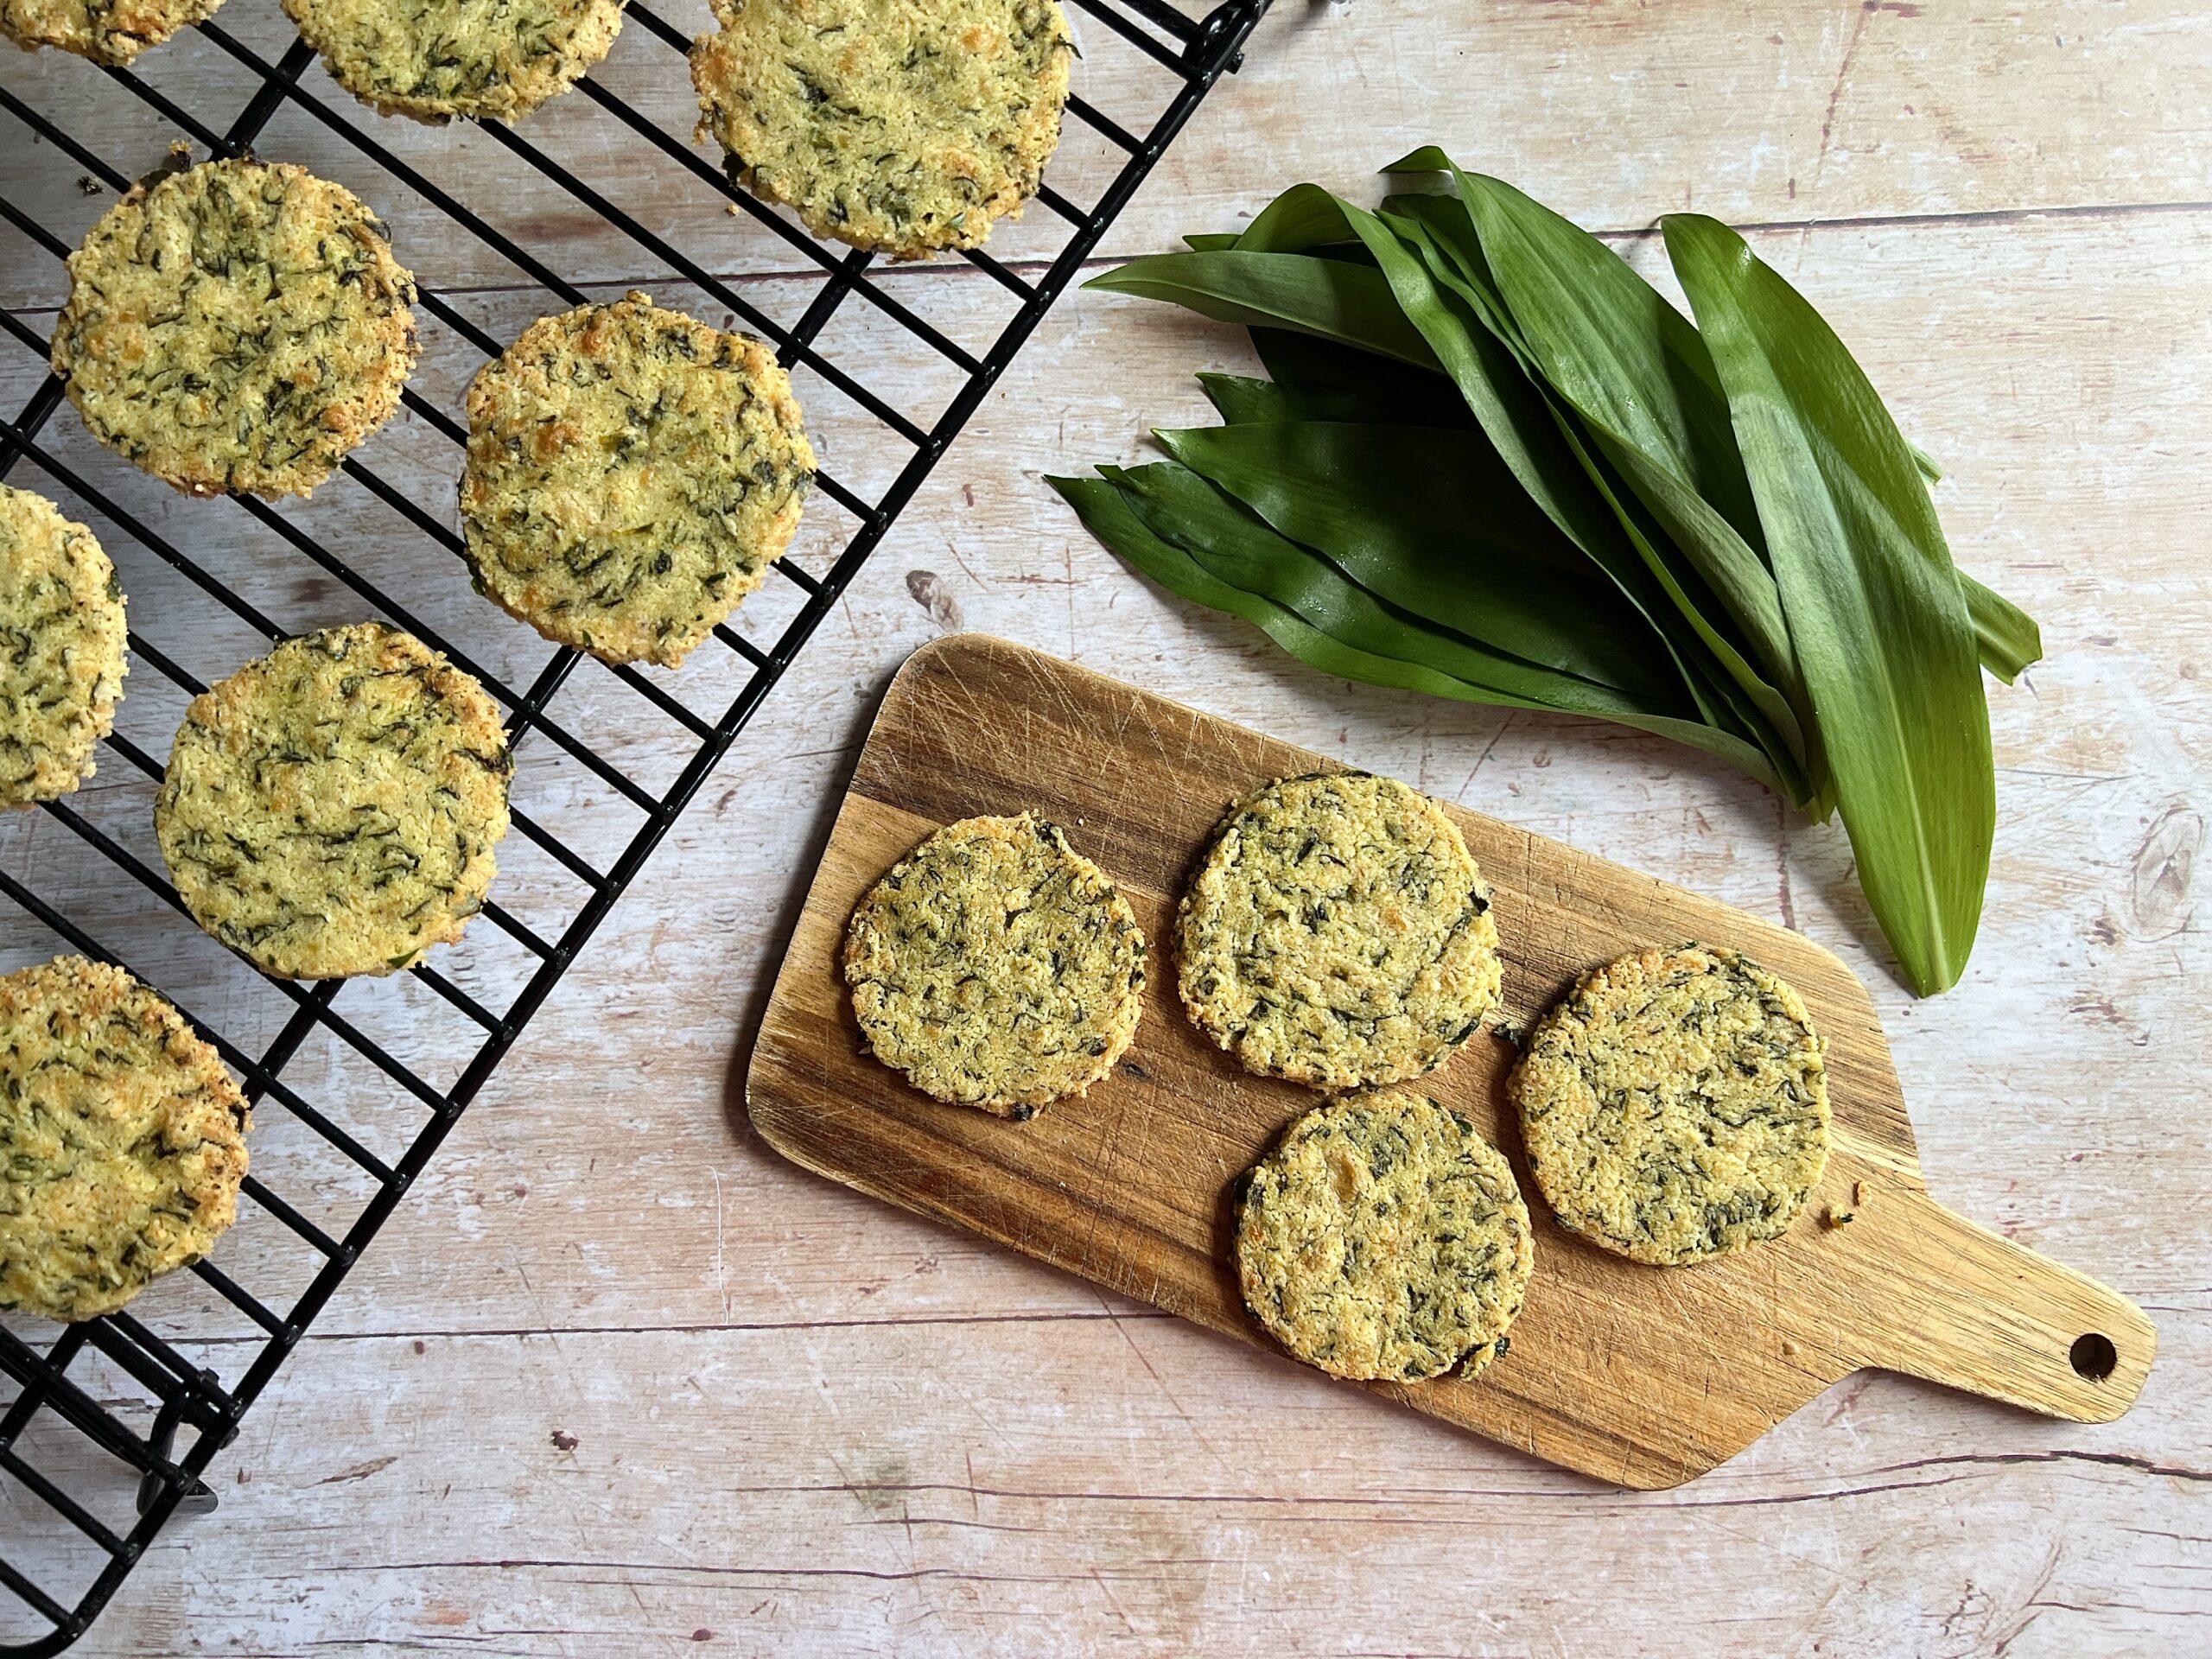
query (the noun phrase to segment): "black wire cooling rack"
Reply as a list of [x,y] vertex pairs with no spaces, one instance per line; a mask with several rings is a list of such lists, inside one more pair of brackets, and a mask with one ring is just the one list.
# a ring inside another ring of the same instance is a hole
[[[52,494],[96,526],[131,593],[133,671],[111,749],[123,770],[0,831],[0,891],[31,920],[0,935],[22,961],[67,948],[118,963],[164,989],[243,1078],[259,1116],[239,1222],[211,1261],[155,1287],[130,1311],[59,1329],[23,1319],[0,1327],[0,1370],[15,1390],[0,1412],[0,1581],[21,1605],[0,1628],[0,1653],[55,1654],[79,1636],[173,1515],[215,1507],[201,1475],[466,1108],[1219,75],[1233,68],[1268,0],[1228,0],[1200,16],[1163,0],[1071,0],[1083,48],[1062,148],[1027,218],[964,259],[983,276],[916,289],[910,271],[814,239],[736,186],[690,138],[689,32],[634,3],[615,55],[521,129],[383,121],[332,84],[271,6],[234,0],[222,16],[121,71],[45,54],[0,85],[0,218],[54,262],[169,142],[303,162],[349,185],[393,225],[395,250],[422,282],[425,353],[401,416],[310,503],[182,502],[90,444],[43,363],[64,276],[5,296],[0,351],[0,477]],[[606,668],[514,627],[467,591],[451,512],[460,386],[534,315],[582,303],[645,263],[684,308],[770,339],[805,401],[823,464],[806,527],[771,582],[677,674]],[[151,844],[148,805],[182,702],[277,637],[373,612],[432,642],[504,702],[519,761],[502,878],[469,939],[391,981],[283,984],[204,957]],[[957,316],[931,316],[927,297],[950,289]]]

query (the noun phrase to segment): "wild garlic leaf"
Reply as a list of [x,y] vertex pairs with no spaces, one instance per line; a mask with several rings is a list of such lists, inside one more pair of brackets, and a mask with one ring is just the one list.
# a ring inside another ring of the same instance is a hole
[[1461,434],[1425,428],[1319,422],[1255,424],[1162,432],[1155,435],[1175,458],[1243,500],[1284,536],[1318,550],[1362,586],[1408,611],[1516,657],[1649,699],[1682,696],[1681,681],[1667,670],[1663,645],[1645,619],[1592,581],[1582,556],[1517,489],[1501,461]]
[[1512,701],[1419,665],[1355,650],[1317,630],[1283,607],[1237,588],[1211,575],[1188,553],[1156,535],[1135,512],[1125,496],[1111,480],[1048,476],[1045,481],[1066,499],[1094,537],[1134,568],[1191,602],[1240,617],[1257,626],[1287,652],[1320,671],[1360,683],[1466,702],[1512,704]]
[[[1315,410],[1325,406],[1342,412],[1332,416],[1306,412],[1274,415],[1265,418],[1327,418],[1366,419],[1480,431],[1478,424],[1453,384],[1446,376],[1312,336],[1264,327],[1248,331],[1271,380],[1200,374],[1201,383],[1236,378],[1240,385],[1225,388],[1225,395],[1241,409],[1256,408],[1263,399],[1272,407]],[[1224,412],[1224,418],[1234,422],[1249,416]]]
[[1085,287],[1173,302],[1222,321],[1281,327],[1313,334],[1427,368],[1437,361],[1421,334],[1398,308],[1388,282],[1371,266],[1306,255],[1231,251],[1162,254],[1140,258],[1091,279]]
[[[1403,658],[1361,649],[1312,624],[1285,605],[1221,579],[1198,555],[1159,534],[1138,511],[1141,498],[1133,482],[1156,469],[1144,467],[1128,473],[1108,467],[1106,479],[1047,478],[1046,482],[1070,501],[1092,534],[1134,568],[1192,602],[1241,617],[1262,629],[1284,650],[1321,671],[1367,684],[1496,706],[1558,709],[1562,705],[1520,698],[1499,689],[1452,676],[1430,665],[1424,640],[1384,634],[1381,639],[1407,652]],[[1775,779],[1757,747],[1709,726],[1624,705],[1563,709],[1629,725],[1703,750],[1772,788]],[[1363,609],[1358,590],[1348,584],[1335,600],[1315,596],[1313,604],[1332,616],[1332,626],[1376,642],[1344,613]],[[1191,515],[1172,514],[1180,538],[1196,542]],[[1306,553],[1308,576],[1333,569]],[[1388,612],[1369,598],[1363,606],[1370,623]],[[1566,695],[1586,699],[1595,690],[1573,683]],[[1209,556],[1229,569],[1220,548]]]
[[[1669,640],[1680,668],[1712,720],[1723,720],[1725,709],[1765,748],[1794,803],[1808,804],[1821,795],[1816,749],[1805,736],[1789,677],[1778,681],[1770,658],[1789,673],[1790,656],[1777,601],[1770,601],[1765,650],[1747,646],[1732,605],[1714,591],[1699,559],[1687,555],[1674,533],[1677,525],[1733,543],[1732,556],[1724,549],[1721,569],[1750,583],[1752,602],[1766,572],[1711,508],[1590,421],[1544,377],[1544,361],[1511,308],[1470,215],[1451,197],[1410,198],[1419,221],[1389,213],[1381,216],[1421,257],[1439,287],[1456,296],[1519,365],[1540,395],[1566,450],[1583,474],[1583,518],[1572,530],[1579,543],[1644,609]],[[1662,517],[1634,489],[1637,478],[1673,509]]]
[[1239,250],[1258,252],[1302,252],[1356,240],[1338,198],[1311,182],[1292,186],[1269,203],[1236,239]]
[[2039,626],[2033,619],[2014,604],[1961,571],[1958,579],[1975,634],[1980,664],[2006,684],[2014,683],[2020,673],[2044,656]]
[[1220,580],[1282,606],[1341,642],[1370,652],[1421,664],[1531,707],[1558,707],[1586,713],[1643,712],[1643,706],[1620,693],[1491,648],[1483,643],[1391,605],[1361,586],[1320,553],[1286,537],[1228,492],[1176,461],[1127,469],[1103,469],[1150,529],[1183,549]]
[[1503,296],[1544,378],[1583,419],[1600,448],[1719,599],[1762,677],[1780,690],[1802,719],[1797,671],[1726,399],[1705,345],[1694,326],[1604,243],[1498,179],[1454,171],[1465,207]]
[[1155,534],[1169,537],[1211,573],[1243,592],[1267,597],[1336,641],[1367,653],[1447,674],[1467,687],[1470,699],[1614,721],[1700,748],[1743,770],[1770,789],[1777,782],[1758,747],[1688,715],[1676,692],[1673,707],[1649,705],[1621,692],[1498,654],[1387,604],[1348,579],[1339,569],[1314,551],[1284,538],[1213,484],[1173,462],[1131,469],[1102,468]]
[[1859,365],[1820,315],[1727,227],[1702,215],[1676,214],[1662,221],[1668,250],[1726,392],[1793,640],[1864,890],[1915,991],[1928,995],[1956,983],[1971,949],[1982,907],[1994,827],[1994,783],[1989,726],[1967,606],[1912,454]]
[[1499,289],[1544,378],[1587,418],[1652,459],[1713,505],[1751,547],[1759,543],[1759,524],[1719,382],[1703,340],[1692,323],[1602,241],[1501,180],[1454,170],[1462,201]]
[[1603,500],[1593,498],[1581,462],[1568,446],[1542,391],[1529,378],[1508,347],[1468,311],[1465,304],[1381,218],[1346,205],[1345,218],[1375,256],[1394,296],[1462,394],[1497,453],[1532,500],[1604,570],[1658,631],[1694,692],[1697,683],[1681,663],[1681,640],[1673,630],[1675,613]]
[[1305,385],[1292,381],[1202,372],[1196,377],[1221,419],[1230,424],[1298,421],[1400,423],[1457,431],[1467,442],[1487,444],[1456,391],[1441,377],[1420,377],[1430,382],[1434,395],[1425,398],[1414,391],[1395,397],[1378,396],[1372,391]]

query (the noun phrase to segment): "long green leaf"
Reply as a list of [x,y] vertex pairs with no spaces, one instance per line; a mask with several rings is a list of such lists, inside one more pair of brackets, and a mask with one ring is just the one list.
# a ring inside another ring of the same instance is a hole
[[1357,651],[1314,629],[1283,607],[1236,588],[1213,575],[1184,550],[1161,539],[1145,524],[1113,483],[1106,480],[1047,476],[1045,481],[1068,500],[1091,533],[1124,561],[1185,600],[1253,622],[1290,654],[1323,672],[1357,682],[1466,702],[1519,706],[1515,701],[1414,664]]
[[[1345,218],[1372,252],[1398,306],[1462,393],[1497,454],[1529,496],[1576,544],[1589,555],[1656,626],[1679,659],[1681,649],[1665,625],[1672,611],[1632,550],[1624,548],[1618,526],[1606,509],[1591,499],[1581,465],[1567,448],[1542,393],[1498,338],[1463,310],[1447,286],[1440,286],[1421,259],[1400,242],[1395,231],[1376,216],[1347,206]],[[1699,682],[1684,665],[1685,679],[1695,690]]]
[[1915,991],[1928,995],[1957,982],[1979,925],[1994,828],[1994,768],[1972,621],[1937,521],[1909,448],[1858,365],[1817,312],[1725,225],[1687,213],[1662,220],[1668,251],[1713,358],[1763,523],[1783,602],[1865,892]]
[[1306,255],[1249,251],[1239,250],[1161,254],[1138,259],[1093,278],[1085,286],[1176,303],[1217,320],[1244,325],[1282,327],[1319,335],[1424,367],[1433,367],[1437,359],[1421,334],[1398,307],[1389,282],[1371,266]]
[[1500,289],[1546,379],[1589,418],[1664,467],[1718,509],[1746,543],[1757,546],[1761,532],[1747,478],[1733,437],[1727,404],[1707,348],[1692,323],[1602,241],[1503,181],[1453,168],[1462,200]]
[[1395,605],[1511,655],[1649,699],[1680,693],[1680,682],[1653,670],[1663,645],[1644,618],[1591,582],[1583,556],[1518,491],[1503,465],[1460,435],[1431,429],[1327,423],[1285,423],[1162,432],[1155,435],[1177,459],[1247,504],[1285,536],[1318,550],[1361,585]]
[[[1290,654],[1319,671],[1357,682],[1477,703],[1584,713],[1643,729],[1703,750],[1772,788],[1775,781],[1758,747],[1704,724],[1623,707],[1585,710],[1523,699],[1494,688],[1453,677],[1427,665],[1425,639],[1408,644],[1403,636],[1382,635],[1386,641],[1404,646],[1412,659],[1360,649],[1309,623],[1288,607],[1225,582],[1190,550],[1160,536],[1138,512],[1135,493],[1125,488],[1135,474],[1118,474],[1111,480],[1046,479],[1070,502],[1095,536],[1132,566],[1188,601],[1251,620]],[[1358,589],[1345,583],[1351,608],[1358,609]],[[1357,633],[1360,626],[1338,617],[1338,625]],[[1312,561],[1323,573],[1332,569],[1323,561]]]
[[1319,552],[1287,538],[1225,490],[1176,461],[1128,469],[1102,467],[1154,532],[1179,546],[1223,581],[1283,606],[1332,637],[1356,648],[1421,664],[1535,706],[1598,715],[1677,712],[1504,652],[1387,602],[1363,588]]
[[[1766,748],[1793,801],[1817,808],[1824,791],[1815,746],[1808,741],[1793,697],[1794,671],[1777,681],[1773,669],[1745,652],[1732,604],[1716,595],[1700,560],[1683,558],[1676,528],[1718,537],[1734,548],[1721,554],[1721,569],[1751,582],[1754,604],[1759,582],[1772,585],[1764,568],[1694,490],[1671,482],[1624,445],[1614,445],[1553,387],[1463,207],[1448,197],[1393,198],[1419,213],[1416,219],[1388,213],[1381,218],[1421,259],[1438,286],[1453,294],[1521,365],[1584,480],[1580,501],[1588,511],[1573,531],[1579,543],[1626,587],[1630,559],[1639,560],[1656,591],[1640,601],[1669,638],[1682,671],[1715,720],[1732,715]],[[1778,602],[1769,599],[1766,655],[1789,669],[1789,643],[1780,624]],[[1632,470],[1674,510],[1662,517],[1637,498],[1624,469]],[[1604,524],[1608,509],[1618,528]]]
[[[1372,395],[1384,419],[1393,409],[1431,424],[1459,424],[1461,399],[1440,397],[1427,382],[1443,371],[1433,359],[1418,365],[1375,354],[1375,349],[1319,332],[1302,333],[1254,322],[1247,326],[1265,366],[1280,383],[1326,386]],[[2041,653],[2034,621],[2006,601],[1968,580],[1967,599],[1975,616],[1984,665],[2008,683]],[[1313,186],[1300,186],[1288,194],[1300,197],[1298,219],[1308,231],[1294,237],[1288,213],[1262,232],[1259,241],[1306,241],[1334,246],[1343,221],[1341,205]],[[1391,201],[1433,231],[1445,231],[1466,216],[1455,197],[1394,197]],[[1236,247],[1253,233],[1247,232],[1185,237],[1193,250],[1211,252]],[[1440,150],[1428,149],[1407,159],[1433,157],[1418,168],[1405,164],[1385,171],[1455,169]],[[1449,245],[1463,276],[1472,277],[1466,259],[1479,257],[1479,245],[1461,241]],[[1915,461],[1930,482],[1943,476],[1936,462],[1915,448]],[[1500,298],[1487,320],[1495,331],[1514,327]],[[1481,289],[1495,294],[1487,270],[1483,270]],[[1369,418],[1346,410],[1331,418]]]
[[1604,243],[1500,180],[1453,169],[1463,202],[1497,283],[1544,378],[1581,416],[1606,455],[1691,562],[1734,620],[1763,676],[1801,705],[1796,664],[1726,402],[1707,348],[1693,325]]
[[1434,378],[1443,395],[1436,408],[1409,409],[1402,403],[1387,409],[1366,391],[1201,371],[1196,377],[1217,412],[1230,425],[1300,421],[1376,422],[1395,416],[1400,422],[1459,432],[1462,436],[1481,441],[1465,407],[1447,382]]
[[[1409,422],[1480,434],[1480,426],[1451,381],[1439,372],[1423,371],[1312,335],[1256,327],[1249,334],[1272,380],[1203,371],[1197,377],[1222,419],[1231,424],[1303,420]],[[2008,684],[2042,655],[2040,636],[2032,617],[1963,573],[1961,579],[1974,620],[1983,666]],[[1826,808],[1814,806],[1815,817],[1826,818]]]
[[1236,239],[1238,249],[1255,252],[1306,252],[1317,248],[1356,241],[1338,199],[1322,188],[1307,182],[1291,187],[1269,203]]
[[[1751,737],[1765,750],[1792,801],[1817,806],[1819,791],[1808,778],[1796,718],[1783,694],[1764,682],[1729,639],[1706,619],[1703,607],[1639,527],[1627,524],[1594,461],[1521,359],[1502,300],[1446,272],[1433,275],[1423,261],[1392,240],[1397,227],[1339,201],[1336,209],[1368,246],[1398,299],[1523,487],[1600,566],[1636,607],[1654,623],[1708,721]],[[1317,350],[1309,342],[1303,353],[1321,361],[1339,384],[1357,378],[1340,364],[1341,346]],[[1309,194],[1300,217],[1309,226],[1320,221],[1323,212]],[[1256,329],[1254,337],[1266,358],[1272,330]],[[1584,479],[1599,479],[1600,499],[1593,503]],[[1686,635],[1674,630],[1677,618],[1689,624]]]
[[1479,433],[1479,425],[1452,383],[1445,376],[1313,337],[1260,327],[1249,333],[1273,380],[1200,374],[1212,398],[1212,382],[1237,382],[1223,387],[1225,395],[1241,409],[1256,408],[1262,401],[1286,412],[1257,416],[1223,415],[1233,422],[1245,418],[1337,418],[1427,425]]
[[2024,611],[1962,571],[1958,579],[1975,633],[1980,664],[2008,685],[2015,682],[2020,673],[2044,656],[2039,625]]

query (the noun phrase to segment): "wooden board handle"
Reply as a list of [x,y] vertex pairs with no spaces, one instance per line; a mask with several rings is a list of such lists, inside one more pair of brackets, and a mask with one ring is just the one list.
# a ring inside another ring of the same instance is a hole
[[2139,1394],[2156,1352],[2156,1328],[2139,1307],[2104,1285],[1958,1216],[1921,1191],[1896,1196],[1914,1207],[1910,1225],[1880,1228],[1878,1239],[1895,1292],[1883,1308],[1859,1310],[1856,1321],[1869,1346],[1863,1361],[2080,1422],[2104,1422],[2120,1417]]

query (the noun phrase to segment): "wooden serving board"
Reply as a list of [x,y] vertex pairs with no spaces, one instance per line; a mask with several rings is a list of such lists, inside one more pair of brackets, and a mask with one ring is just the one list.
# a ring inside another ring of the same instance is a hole
[[[1232,797],[1274,779],[1326,766],[1322,758],[1025,648],[972,634],[925,646],[896,676],[866,743],[766,1010],[746,1085],[752,1122],[768,1143],[809,1170],[989,1238],[1255,1346],[1270,1345],[1244,1313],[1228,1262],[1231,1183],[1316,1096],[1246,1074],[1190,1027],[1173,995],[1170,920],[1187,868]],[[2155,1351],[2155,1331],[2139,1308],[2101,1285],[1954,1215],[1926,1193],[1897,1078],[1870,997],[1840,960],[1801,937],[1716,902],[1472,812],[1451,808],[1495,893],[1508,1019],[1524,1028],[1583,970],[1637,946],[1693,939],[1742,949],[1798,987],[1827,1039],[1834,1149],[1821,1188],[1784,1238],[1693,1268],[1640,1267],[1545,1224],[1502,1084],[1516,1051],[1484,1033],[1422,1084],[1507,1151],[1539,1220],[1535,1274],[1507,1355],[1475,1379],[1371,1386],[1413,1408],[1626,1487],[1673,1486],[1722,1462],[1835,1381],[1866,1365],[1891,1368],[2080,1421],[2116,1418],[2139,1393]],[[1119,882],[1155,949],[1142,1027],[1114,1076],[1022,1124],[929,1100],[862,1052],[838,965],[843,927],[863,891],[918,841],[948,821],[1027,809],[1050,816]]]

